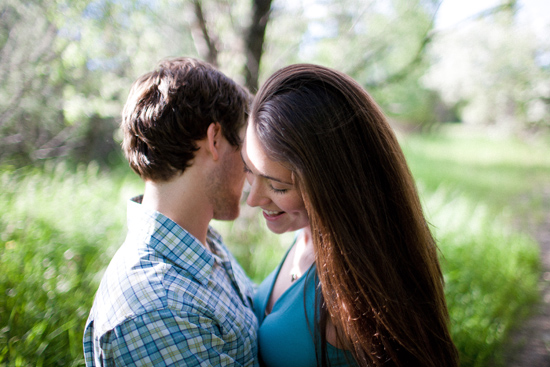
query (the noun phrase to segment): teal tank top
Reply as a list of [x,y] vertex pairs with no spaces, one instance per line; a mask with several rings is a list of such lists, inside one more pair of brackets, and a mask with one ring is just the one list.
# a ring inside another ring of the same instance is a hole
[[[260,364],[267,367],[300,367],[317,366],[314,331],[315,303],[315,288],[318,283],[314,264],[309,268],[308,272],[294,282],[280,297],[275,303],[270,314],[266,316],[265,310],[276,279],[282,265],[284,258],[280,265],[261,283],[254,297],[254,310],[260,325],[258,332],[258,340]],[[357,366],[350,352],[339,349],[327,343],[327,355],[331,366]]]

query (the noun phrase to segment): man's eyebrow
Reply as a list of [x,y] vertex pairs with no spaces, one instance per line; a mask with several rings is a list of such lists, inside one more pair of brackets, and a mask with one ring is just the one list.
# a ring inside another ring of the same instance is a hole
[[[288,185],[293,185],[293,183],[290,183],[270,176],[260,172],[261,173],[258,173],[259,176],[276,182]],[[247,170],[248,168],[249,172],[250,170],[247,165],[241,151],[241,158]]]

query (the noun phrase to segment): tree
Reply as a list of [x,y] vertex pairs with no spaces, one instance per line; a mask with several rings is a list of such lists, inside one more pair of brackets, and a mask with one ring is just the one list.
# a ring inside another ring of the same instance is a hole
[[[201,58],[218,67],[220,63],[218,59],[221,32],[236,32],[245,36],[237,41],[244,50],[245,58],[245,64],[243,68],[244,80],[244,85],[254,93],[258,88],[259,73],[265,37],[266,28],[269,21],[272,0],[253,0],[249,16],[250,22],[244,30],[239,24],[245,23],[231,21],[231,30],[225,29],[217,31],[214,23],[219,24],[219,14],[229,14],[232,19],[235,15],[235,9],[239,7],[237,2],[230,3],[223,1],[215,1],[211,4],[210,14],[216,15],[208,21],[204,9],[204,2],[200,0],[192,0],[194,19],[193,26],[195,35],[194,37],[197,50]],[[216,5],[213,9],[211,5]],[[240,45],[236,45],[238,50]]]
[[116,121],[129,86],[136,76],[147,71],[159,60],[166,57],[186,55],[203,58],[244,82],[254,92],[257,88],[265,31],[269,18],[270,0],[255,0],[249,10],[244,1],[231,2],[215,0],[206,1],[196,0],[185,2],[170,0],[147,2],[135,0],[104,1],[98,0],[35,0],[24,2],[5,0],[1,6],[0,28],[4,30],[0,39],[0,82],[0,143],[3,148],[0,152],[0,161],[20,165],[35,162],[45,158],[73,156],[78,159],[103,159],[106,151],[114,148],[113,134],[116,129]]
[[114,149],[118,117],[130,85],[137,76],[147,71],[162,58],[182,55],[198,57],[210,62],[254,92],[262,80],[279,68],[295,62],[320,63],[346,72],[368,88],[381,104],[394,114],[422,121],[430,118],[420,106],[429,102],[429,93],[419,98],[419,78],[425,69],[425,51],[432,39],[433,20],[439,4],[438,0],[369,0],[314,0],[297,2],[290,0],[191,0],[187,1],[169,0],[146,1],[138,0],[32,0],[21,3],[14,0],[4,0],[0,24],[7,36],[0,39],[2,63],[0,67],[0,141],[3,146],[0,161],[18,164],[35,163],[45,158],[72,157],[78,160],[105,160],[109,150]]
[[[60,87],[60,80],[56,78],[55,72],[60,66],[58,60],[61,50],[56,44],[58,29],[54,23],[42,14],[46,13],[47,2],[23,3],[16,1],[4,1],[1,6],[0,26],[4,31],[0,37],[0,101],[0,125],[2,150],[0,150],[0,159],[8,155],[24,158],[32,150],[37,158],[47,150],[60,149],[59,141],[70,135],[70,131],[57,123],[62,110],[61,99],[56,100],[53,96],[57,94]],[[48,105],[49,109],[43,109],[43,105]]]
[[527,127],[549,127],[550,110],[549,106],[550,94],[550,64],[542,56],[549,54],[550,46],[547,37],[538,37],[528,25],[520,23],[517,18],[517,8],[514,2],[497,7],[498,13],[489,10],[461,28],[440,36],[434,44],[433,53],[435,61],[424,79],[427,86],[439,92],[447,104],[459,107],[461,116],[464,122],[478,125],[493,126],[513,131]]
[[309,12],[310,21],[302,49],[304,58],[342,70],[351,76],[364,86],[391,117],[419,125],[430,124],[435,120],[432,107],[433,92],[428,91],[417,81],[427,68],[426,51],[434,36],[434,21],[441,2],[426,0],[407,1],[403,0],[379,1],[368,1],[348,0],[346,1],[327,1],[319,2],[319,7]]
[[246,56],[245,79],[246,86],[253,91],[257,90],[258,86],[259,72],[267,24],[269,20],[269,14],[271,6],[271,0],[254,0],[253,3],[252,21],[247,32],[246,41]]
[[[96,139],[89,138],[111,132],[115,129],[106,123],[110,119],[109,103],[114,97],[106,90],[111,84],[102,82],[110,77],[102,72],[101,62],[106,61],[105,52],[99,52],[92,45],[102,45],[108,48],[111,44],[107,42],[94,42],[99,37],[109,36],[109,27],[102,27],[103,32],[97,32],[95,38],[88,37],[88,32],[97,21],[93,18],[101,11],[90,6],[89,1],[37,0],[24,2],[5,0],[1,6],[0,27],[6,31],[0,39],[0,56],[2,61],[0,65],[0,141],[2,145],[0,159],[5,163],[22,165],[53,157],[65,157],[72,154],[81,154],[92,150],[94,144],[104,141],[103,137]],[[117,52],[112,48],[111,53]]]

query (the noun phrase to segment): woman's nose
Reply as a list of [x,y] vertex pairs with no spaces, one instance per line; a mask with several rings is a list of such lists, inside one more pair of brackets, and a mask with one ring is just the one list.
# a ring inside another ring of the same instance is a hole
[[269,203],[269,199],[264,193],[260,180],[252,178],[248,180],[249,184],[249,192],[246,201],[248,205],[252,207],[261,206],[265,205]]

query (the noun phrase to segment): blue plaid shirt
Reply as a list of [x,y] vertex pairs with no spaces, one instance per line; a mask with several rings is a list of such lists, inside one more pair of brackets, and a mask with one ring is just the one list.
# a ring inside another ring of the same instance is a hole
[[221,241],[221,237],[210,227],[207,241],[215,254],[205,249],[200,242],[174,222],[160,213],[146,209],[136,202],[130,201],[128,208],[128,232],[126,240],[108,266],[97,293],[85,329],[83,343],[86,366],[257,366],[257,321],[251,307],[253,285]]

